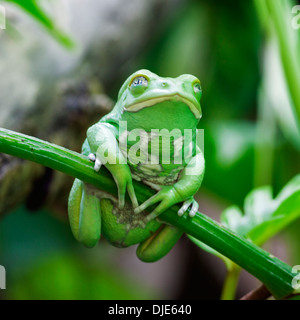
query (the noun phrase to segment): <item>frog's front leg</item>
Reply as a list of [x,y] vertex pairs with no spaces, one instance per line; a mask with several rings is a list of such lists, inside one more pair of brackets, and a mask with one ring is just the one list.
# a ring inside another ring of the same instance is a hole
[[138,203],[133,186],[131,172],[127,163],[127,160],[120,150],[117,139],[117,129],[108,123],[103,123],[99,122],[90,128],[87,133],[87,140],[92,153],[96,156],[90,155],[90,159],[95,161],[94,169],[98,172],[102,164],[110,171],[118,187],[119,208],[123,210],[125,203],[125,195],[127,191],[134,208],[138,207]]
[[201,185],[203,179],[205,167],[203,154],[197,146],[197,154],[192,158],[188,164],[184,169],[180,178],[173,186],[165,186],[156,194],[147,200],[141,205],[135,209],[135,214],[143,211],[150,206],[151,206],[159,202],[161,203],[146,217],[146,221],[149,221],[155,218],[163,212],[173,205],[177,203],[184,202],[182,207],[178,212],[179,215],[181,215],[191,206],[190,216],[194,216],[198,209],[198,205],[194,199],[193,200],[193,195],[197,192]]

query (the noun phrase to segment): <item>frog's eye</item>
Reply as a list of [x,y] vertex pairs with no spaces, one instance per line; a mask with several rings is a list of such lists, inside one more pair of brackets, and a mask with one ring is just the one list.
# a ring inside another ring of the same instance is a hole
[[148,86],[148,79],[143,76],[136,76],[132,81],[130,85],[130,88],[133,93],[139,94],[143,92]]
[[194,84],[193,88],[195,93],[197,94],[202,92],[201,86],[200,83],[198,83],[198,82]]

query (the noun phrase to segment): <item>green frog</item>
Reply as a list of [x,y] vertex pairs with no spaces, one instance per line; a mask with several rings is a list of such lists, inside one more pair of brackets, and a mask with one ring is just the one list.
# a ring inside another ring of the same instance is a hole
[[[147,70],[140,70],[129,76],[120,89],[117,102],[112,111],[87,130],[87,137],[81,150],[94,164],[94,170],[98,172],[103,164],[110,172],[118,188],[118,198],[76,179],[70,192],[68,208],[70,225],[75,238],[87,247],[92,247],[96,245],[102,233],[107,240],[117,247],[125,247],[139,243],[136,254],[142,261],[149,262],[156,261],[167,254],[182,235],[182,231],[159,220],[159,215],[175,204],[182,203],[177,215],[181,216],[187,212],[192,219],[198,209],[198,204],[193,197],[200,187],[202,182],[205,168],[204,156],[196,141],[198,123],[202,115],[200,101],[202,93],[200,81],[193,75],[185,74],[175,78],[167,78],[161,77]],[[133,184],[133,180],[141,181],[158,192],[141,204],[138,203]],[[127,193],[129,201],[124,201]]]

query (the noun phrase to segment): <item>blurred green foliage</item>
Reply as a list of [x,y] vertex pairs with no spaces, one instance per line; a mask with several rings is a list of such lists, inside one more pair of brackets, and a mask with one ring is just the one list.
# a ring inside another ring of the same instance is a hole
[[10,2],[20,7],[33,17],[36,21],[42,25],[60,44],[69,49],[72,49],[75,45],[72,39],[56,26],[54,18],[48,16],[48,15],[41,6],[38,0],[0,0],[3,1]]
[[[1,264],[5,265],[7,272],[7,289],[4,296],[8,299],[52,299],[56,300],[63,299],[120,299],[124,300],[131,299],[150,299],[154,298],[154,293],[143,284],[125,274],[118,266],[113,267],[110,262],[110,255],[105,248],[105,244],[100,244],[99,250],[88,250],[80,247],[74,240],[67,223],[58,220],[46,211],[37,212],[32,215],[22,207],[3,218],[0,223],[1,247],[0,258]],[[94,256],[96,251],[103,257],[95,261]]]

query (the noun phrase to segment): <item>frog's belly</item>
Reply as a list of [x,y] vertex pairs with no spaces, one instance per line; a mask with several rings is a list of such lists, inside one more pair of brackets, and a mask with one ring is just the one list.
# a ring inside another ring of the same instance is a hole
[[[143,153],[143,150],[139,150],[138,156],[135,151],[131,149],[128,149],[127,154],[127,158],[128,164],[132,172],[133,177],[137,180],[141,180],[145,183],[149,182],[150,183],[158,185],[173,185],[178,179],[181,172],[186,165],[185,159],[180,156],[179,161],[174,160],[176,157],[173,144],[170,148],[166,148],[168,153],[164,154],[160,151],[156,153],[147,152]],[[150,143],[147,147],[147,151],[151,145]]]
[[129,166],[132,172],[133,177],[137,180],[157,185],[173,185],[178,179],[182,170],[190,160],[192,156],[192,150],[187,149],[183,150],[183,140],[181,135],[173,140],[167,138],[162,145],[162,140],[155,135],[153,136],[149,133],[145,132],[141,135],[139,143],[127,141],[126,145],[119,144],[121,151],[126,158]]
[[132,172],[133,178],[137,180],[156,185],[172,185],[177,182],[181,172],[185,168],[181,165],[176,165],[146,164],[141,164],[133,165],[129,163]]

